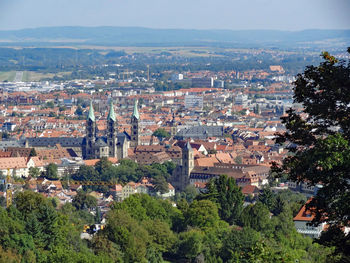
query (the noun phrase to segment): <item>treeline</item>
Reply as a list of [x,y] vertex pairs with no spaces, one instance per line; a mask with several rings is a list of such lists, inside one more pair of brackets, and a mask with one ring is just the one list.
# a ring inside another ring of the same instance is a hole
[[106,227],[93,236],[92,240],[80,240],[83,221],[92,220],[88,212],[94,205],[94,201],[87,198],[83,192],[73,200],[73,204],[66,204],[59,208],[55,208],[55,202],[36,193],[26,191],[17,194],[13,205],[7,209],[0,208],[0,262],[248,262],[326,262],[330,257],[331,249],[313,243],[311,239],[302,236],[296,232],[292,219],[294,206],[300,206],[299,198],[290,192],[272,193],[268,190],[260,196],[255,204],[243,206],[244,197],[234,180],[222,176],[208,183],[208,192],[199,194],[191,204],[184,199],[180,199],[175,207],[170,201],[153,198],[147,195],[136,194],[119,203],[113,203],[107,215]]
[[[146,64],[151,66],[151,73],[156,75],[166,71],[172,70],[180,72],[189,71],[207,70],[216,71],[243,71],[255,69],[268,70],[270,65],[282,65],[289,73],[294,74],[299,71],[303,70],[306,65],[319,63],[319,56],[300,54],[284,55],[279,58],[267,53],[256,55],[248,53],[227,52],[202,56],[195,56],[171,54],[170,52],[163,52],[151,55],[144,53],[138,53],[128,54],[124,51],[84,49],[62,48],[24,48],[20,49],[4,48],[0,48],[0,71],[9,71],[13,70],[22,71],[35,71],[45,73],[71,72],[62,76],[55,76],[53,80],[67,80],[79,78],[84,78],[103,77],[107,79],[110,77],[109,73],[113,72],[118,74],[127,70],[147,72]],[[123,65],[123,67],[115,66],[116,64]]]
[[[156,163],[149,165],[141,165],[131,160],[125,159],[121,160],[118,166],[114,166],[107,158],[101,158],[101,160],[97,162],[95,166],[81,166],[77,172],[68,177],[77,181],[87,181],[92,182],[97,181],[113,182],[121,184],[127,183],[131,181],[136,182],[140,181],[142,177],[152,178],[155,185],[156,190],[159,190],[161,193],[168,192],[168,181],[175,168],[175,164],[172,162],[166,162],[162,164]],[[85,189],[89,189],[98,190],[108,195],[109,188],[105,186],[84,186]],[[66,183],[69,178],[65,177]]]

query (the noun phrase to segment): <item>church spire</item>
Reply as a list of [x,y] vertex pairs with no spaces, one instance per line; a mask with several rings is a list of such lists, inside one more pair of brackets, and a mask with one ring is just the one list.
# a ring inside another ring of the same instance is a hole
[[133,113],[132,117],[136,117],[134,118],[139,119],[140,115],[139,117],[138,106],[138,101],[136,98],[134,106]]
[[92,120],[90,121],[95,122],[95,118],[94,111],[92,103],[92,99],[90,102],[89,114],[88,115],[88,120]]
[[107,120],[113,120],[114,122],[116,121],[116,117],[113,105],[113,101],[111,99],[110,107],[108,115]]

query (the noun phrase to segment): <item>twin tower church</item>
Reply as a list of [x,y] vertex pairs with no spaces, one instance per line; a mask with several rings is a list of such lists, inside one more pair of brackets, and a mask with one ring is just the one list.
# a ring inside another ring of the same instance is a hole
[[140,116],[138,110],[138,102],[136,99],[134,106],[133,113],[131,117],[131,134],[129,134],[125,131],[120,133],[118,131],[118,123],[112,102],[111,102],[107,120],[107,131],[105,136],[97,137],[97,126],[93,106],[91,101],[86,127],[86,135],[82,143],[82,155],[84,159],[99,159],[103,157],[115,157],[119,159],[127,158],[129,147],[136,148],[140,141]]
[[[99,159],[103,157],[115,157],[119,160],[128,157],[128,148],[136,148],[140,143],[140,116],[138,110],[138,103],[136,99],[134,106],[133,113],[131,117],[131,134],[129,134],[125,131],[120,133],[118,131],[118,124],[115,112],[114,113],[113,103],[111,102],[107,120],[107,131],[105,136],[97,137],[97,126],[92,103],[90,103],[90,107],[86,125],[86,135],[82,142],[82,155],[84,159]],[[194,157],[193,150],[189,142],[187,142],[182,149],[182,157],[180,163],[178,163],[173,173],[171,180],[172,185],[177,189],[183,190],[190,182],[190,175],[194,167]]]

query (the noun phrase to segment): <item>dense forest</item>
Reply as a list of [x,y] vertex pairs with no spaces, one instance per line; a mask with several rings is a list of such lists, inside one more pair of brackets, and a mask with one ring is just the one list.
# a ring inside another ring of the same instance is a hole
[[207,193],[190,194],[192,189],[187,189],[176,203],[151,197],[147,195],[136,194],[121,202],[115,202],[108,213],[106,227],[93,236],[92,240],[83,240],[79,237],[85,223],[99,223],[101,219],[96,209],[96,200],[84,192],[79,192],[72,202],[59,207],[55,199],[45,198],[40,194],[28,191],[20,192],[15,196],[13,205],[6,209],[0,207],[0,262],[326,262],[331,256],[332,249],[313,243],[311,239],[304,237],[296,232],[292,219],[294,214],[305,201],[303,196],[286,191],[275,194],[267,188],[260,195],[254,204],[243,206],[244,196],[233,180],[222,176],[210,182]]

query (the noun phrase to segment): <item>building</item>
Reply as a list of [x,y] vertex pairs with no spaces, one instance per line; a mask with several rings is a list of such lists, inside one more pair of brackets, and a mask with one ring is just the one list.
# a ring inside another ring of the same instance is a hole
[[193,87],[202,88],[212,88],[214,85],[214,79],[212,78],[192,78],[191,80],[192,84],[191,86]]
[[310,199],[309,199],[306,204],[302,206],[297,215],[293,219],[297,232],[310,237],[313,238],[319,238],[322,232],[325,228],[325,223],[319,224],[321,225],[315,226],[309,225],[314,218],[314,214],[309,210],[306,208],[307,204],[312,200]]
[[172,185],[168,183],[168,192],[164,193],[163,194],[156,190],[154,185],[151,179],[145,177],[143,178],[142,178],[140,182],[136,183],[134,182],[130,182],[123,186],[123,185],[119,184],[115,185],[115,190],[114,188],[115,196],[117,201],[122,201],[127,198],[134,194],[146,194],[152,196],[156,196],[164,199],[173,197],[175,194],[175,189]]
[[140,143],[140,128],[141,130],[140,123],[140,116],[138,110],[138,102],[136,99],[134,106],[133,113],[131,119],[131,133],[130,138],[131,136],[130,146],[134,148],[138,146]]
[[172,74],[171,78],[172,82],[178,82],[182,80],[183,80],[183,74]]
[[127,158],[129,145],[130,143],[133,148],[138,143],[139,139],[139,115],[137,109],[137,101],[136,101],[131,121],[132,127],[132,136],[128,135],[126,132],[118,133],[118,124],[114,110],[113,104],[111,101],[109,113],[107,119],[107,131],[106,136],[97,137],[97,129],[95,117],[92,102],[90,103],[90,107],[88,117],[86,124],[86,135],[82,142],[82,155],[84,159],[99,159],[103,157],[113,157],[119,159]]
[[248,101],[248,97],[247,95],[239,94],[235,97],[235,104],[238,105],[246,105]]
[[186,186],[190,184],[190,175],[192,171],[194,168],[194,157],[193,148],[192,148],[190,143],[188,141],[182,149],[182,156],[181,163],[177,165],[175,169],[174,170],[171,180],[171,184],[175,187],[176,190],[180,190],[180,191],[184,190]]
[[193,139],[199,139],[204,140],[209,138],[210,137],[223,137],[224,133],[224,127],[222,126],[208,126],[203,125],[199,126],[195,126],[187,128],[181,129],[174,137],[178,140],[186,140],[190,138]]
[[202,109],[203,107],[203,98],[202,96],[190,95],[186,95],[185,98],[184,102],[185,108],[198,108]]

